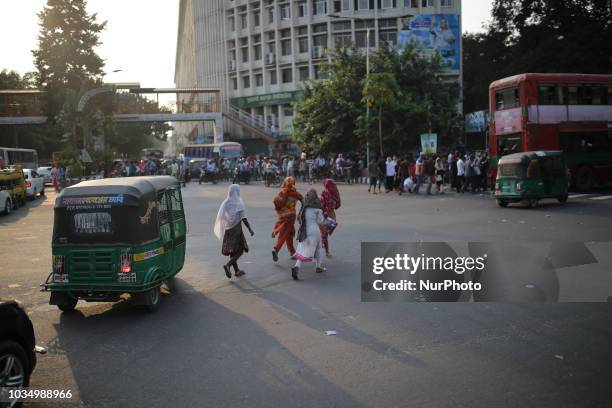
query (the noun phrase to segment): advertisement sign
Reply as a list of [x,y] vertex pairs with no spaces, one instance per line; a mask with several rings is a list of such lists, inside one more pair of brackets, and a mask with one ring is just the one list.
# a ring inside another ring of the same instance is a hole
[[232,105],[242,109],[257,107],[292,103],[302,98],[304,92],[298,91],[293,91],[291,92],[284,92],[278,93],[257,95],[245,97],[232,98],[230,101]]
[[465,118],[465,129],[466,133],[476,133],[485,132],[488,125],[488,111],[483,110],[467,114]]
[[453,14],[422,14],[416,16],[411,20],[404,23],[405,25],[398,34],[398,47],[401,49],[411,45],[425,55],[431,56],[439,54],[446,73],[454,74],[458,74],[461,66],[460,62],[461,56],[460,41],[461,35],[459,15]]
[[422,134],[421,137],[422,152],[428,155],[431,154],[436,154],[437,152],[437,134],[433,133],[428,133],[426,134]]
[[495,130],[497,135],[516,133],[522,131],[522,121],[521,108],[514,108],[495,112]]

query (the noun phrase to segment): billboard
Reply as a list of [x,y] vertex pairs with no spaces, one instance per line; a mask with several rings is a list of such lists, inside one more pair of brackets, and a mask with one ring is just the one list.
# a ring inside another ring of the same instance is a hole
[[398,34],[398,47],[402,49],[411,44],[424,55],[431,56],[435,54],[439,54],[446,73],[453,74],[459,74],[461,66],[461,56],[460,41],[461,37],[460,18],[458,14],[422,14],[415,16],[413,19],[404,21],[404,25]]
[[421,140],[422,152],[427,155],[436,154],[437,152],[437,134],[433,133],[428,133],[426,134],[421,134]]
[[484,110],[480,111],[474,112],[465,115],[465,129],[466,133],[476,133],[485,132],[488,126],[489,119],[488,118],[488,111]]

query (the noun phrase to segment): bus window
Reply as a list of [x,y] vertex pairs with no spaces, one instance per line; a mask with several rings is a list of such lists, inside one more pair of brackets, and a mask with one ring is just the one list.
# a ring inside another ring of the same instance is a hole
[[550,85],[539,86],[539,104],[544,105],[559,105],[563,104],[563,88],[558,86]]
[[572,105],[578,105],[578,99],[579,101],[578,94],[578,89],[580,89],[576,86],[569,86],[568,89],[568,97],[567,104]]
[[498,111],[503,110],[515,108],[520,106],[519,95],[519,90],[517,86],[513,88],[509,88],[497,91],[496,94],[496,108]]
[[498,141],[498,154],[502,156],[520,152],[522,151],[521,146],[521,138],[520,134],[512,134],[510,135],[501,135],[497,137]]

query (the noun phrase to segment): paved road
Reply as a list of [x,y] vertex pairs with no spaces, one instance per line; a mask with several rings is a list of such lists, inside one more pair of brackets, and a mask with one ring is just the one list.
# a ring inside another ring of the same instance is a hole
[[[565,207],[551,202],[536,210],[498,208],[490,198],[481,195],[426,197],[366,194],[363,187],[340,186],[344,204],[338,213],[340,225],[332,240],[333,259],[327,261],[328,272],[317,276],[309,266],[303,270],[300,283],[290,279],[288,255],[283,251],[279,264],[272,263],[270,232],[274,217],[270,202],[275,191],[259,186],[246,186],[242,189],[256,237],[250,239],[251,252],[241,262],[248,275],[231,281],[224,277],[218,242],[211,233],[214,217],[228,185],[202,186],[193,183],[184,192],[189,226],[187,264],[165,296],[159,311],[151,315],[131,307],[127,301],[111,304],[79,302],[77,313],[64,315],[47,303],[48,295],[37,291],[49,270],[53,193],[0,221],[0,298],[17,298],[26,304],[35,325],[39,343],[49,347],[49,354],[41,357],[31,383],[38,388],[72,389],[79,405],[98,407],[157,407],[178,406],[227,407],[367,407],[610,407],[612,399],[609,386],[612,375],[612,304],[366,304],[360,302],[360,241],[466,241],[535,240],[612,241],[612,199],[591,200],[600,194],[572,198]],[[326,336],[326,330],[337,331],[337,336]]]

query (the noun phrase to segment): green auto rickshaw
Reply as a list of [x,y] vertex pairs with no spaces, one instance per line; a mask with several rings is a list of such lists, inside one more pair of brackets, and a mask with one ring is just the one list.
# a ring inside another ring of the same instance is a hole
[[507,207],[509,203],[521,202],[532,208],[537,207],[540,199],[553,198],[562,203],[566,202],[568,198],[568,174],[563,153],[559,151],[535,151],[531,152],[517,153],[502,157],[498,162],[496,183],[494,196],[499,206]]
[[186,245],[186,223],[179,183],[174,177],[166,176],[113,178],[83,182],[64,189],[55,201],[52,245],[53,269],[43,286],[43,290],[51,292],[50,304],[56,305],[63,311],[74,310],[79,299],[87,301],[116,301],[125,293],[131,296],[133,304],[142,305],[151,310],[157,309],[160,299],[160,287],[163,282],[175,276],[183,268]]

